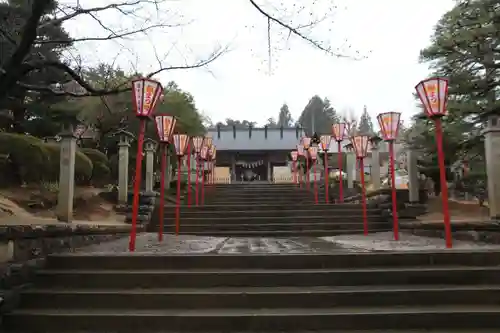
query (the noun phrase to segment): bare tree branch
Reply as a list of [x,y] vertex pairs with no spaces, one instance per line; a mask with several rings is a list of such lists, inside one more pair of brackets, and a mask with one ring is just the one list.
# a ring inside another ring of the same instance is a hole
[[308,23],[303,25],[299,25],[295,27],[272,15],[267,12],[253,0],[249,0],[250,4],[261,14],[271,21],[277,24],[288,31],[289,35],[294,35],[305,41],[314,47],[332,56],[340,58],[359,59],[356,57],[348,55],[338,52],[334,51],[330,46],[327,46],[301,32],[300,29],[307,27],[311,27],[319,23],[320,21],[325,19],[324,17],[318,21],[312,21]]

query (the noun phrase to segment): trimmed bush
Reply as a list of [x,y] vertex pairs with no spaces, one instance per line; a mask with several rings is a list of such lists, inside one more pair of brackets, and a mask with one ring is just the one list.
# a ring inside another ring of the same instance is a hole
[[[60,148],[59,144],[55,143],[44,143],[42,140],[32,136],[21,134],[0,132],[0,154],[5,155],[11,166],[10,169],[12,174],[2,176],[6,178],[16,179],[19,183],[46,182],[57,182],[59,178]],[[84,153],[77,152],[75,158],[75,180],[79,183],[83,183],[88,182],[92,174],[93,163]]]
[[[75,155],[75,181],[79,184],[87,184],[90,179],[91,179],[93,166],[92,161],[86,155],[79,151],[77,151]],[[59,175],[60,159],[60,148],[59,144],[51,143],[42,143],[42,145],[46,147],[49,152],[50,157],[49,158],[50,168],[51,180],[58,180]]]
[[79,150],[88,157],[92,161],[93,165],[92,173],[91,178],[92,181],[98,183],[105,183],[110,180],[111,172],[110,165],[110,161],[105,154],[98,150],[89,148],[84,148]]
[[5,177],[9,177],[18,178],[20,182],[38,182],[44,180],[50,180],[47,174],[50,170],[49,159],[49,152],[42,140],[28,135],[0,132],[0,154],[7,155],[8,160],[12,163],[13,167],[17,168],[15,175],[5,175]]

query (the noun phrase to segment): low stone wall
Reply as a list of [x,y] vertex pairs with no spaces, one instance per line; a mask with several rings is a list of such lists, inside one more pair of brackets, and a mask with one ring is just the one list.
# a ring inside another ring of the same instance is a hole
[[[32,282],[37,269],[43,268],[46,256],[52,253],[67,251],[84,246],[103,242],[129,236],[130,226],[124,225],[61,225],[39,225],[5,226],[0,227],[0,315],[17,306],[19,290]],[[144,228],[139,226],[139,232]]]
[[[452,238],[457,240],[479,242],[494,244],[500,244],[500,223],[496,221],[473,221],[469,222],[463,222],[452,224]],[[401,229],[411,233],[415,235],[422,236],[440,238],[445,239],[445,233],[444,226],[442,223],[436,224],[424,223],[418,221],[414,222],[407,222],[401,223]]]
[[[140,224],[147,224],[150,222],[153,211],[154,211],[157,200],[156,198],[160,195],[158,192],[143,192],[139,192],[139,206],[137,218],[137,222]],[[133,192],[128,192],[128,202],[126,207],[123,207],[121,211],[125,212],[126,214],[125,222],[131,223],[132,219],[133,199]]]
[[[398,217],[402,219],[414,219],[421,215],[425,214],[427,211],[425,203],[427,202],[427,197],[426,193],[423,189],[420,194],[421,199],[419,203],[409,203],[409,191],[405,189],[397,189],[396,192]],[[389,218],[392,217],[392,190],[389,188],[385,188],[367,193],[366,197],[367,199],[367,206],[370,208],[380,208],[383,214]],[[360,203],[362,199],[361,194],[356,194],[354,195],[345,197],[343,202]]]

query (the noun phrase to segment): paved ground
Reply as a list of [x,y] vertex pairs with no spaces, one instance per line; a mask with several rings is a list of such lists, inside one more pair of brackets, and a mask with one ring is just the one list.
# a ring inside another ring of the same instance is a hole
[[[394,251],[412,251],[445,249],[444,241],[440,239],[417,236],[401,233],[399,242],[394,242],[392,232],[384,232],[371,234],[367,236],[359,235],[348,235],[316,238],[312,237],[290,238],[240,238],[206,237],[186,235],[164,235],[164,240],[160,243],[157,239],[157,233],[146,233],[138,235],[136,246],[136,253],[196,254],[207,253],[230,254],[251,254],[320,253],[345,252]],[[128,238],[123,238],[118,240],[86,247],[76,250],[77,253],[100,252],[110,252],[115,253],[128,252]],[[454,249],[500,249],[500,245],[492,245],[461,241],[454,241]]]

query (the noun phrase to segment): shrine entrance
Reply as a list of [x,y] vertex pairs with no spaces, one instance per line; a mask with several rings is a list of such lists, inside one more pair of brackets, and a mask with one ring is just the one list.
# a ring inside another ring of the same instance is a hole
[[258,181],[268,181],[268,173],[267,166],[262,159],[258,161],[250,162],[236,161],[235,166],[235,172],[236,180],[239,181],[249,182]]

